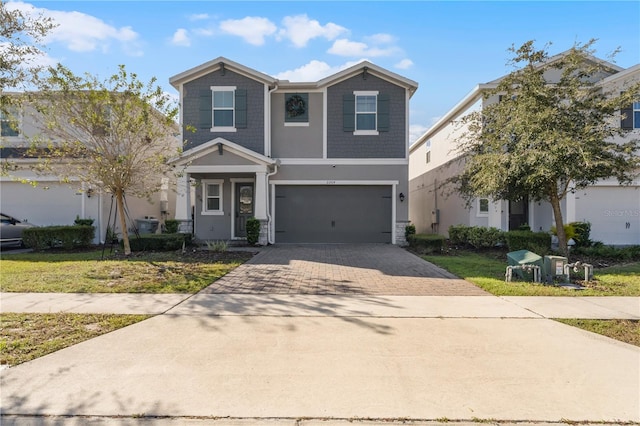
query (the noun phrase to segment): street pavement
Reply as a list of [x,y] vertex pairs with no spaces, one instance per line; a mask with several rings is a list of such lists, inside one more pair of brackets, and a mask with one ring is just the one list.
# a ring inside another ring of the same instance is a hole
[[[400,295],[361,291],[354,294],[287,294],[202,292],[196,295],[110,296],[69,295],[60,297],[0,293],[1,312],[21,311],[36,312],[87,312],[96,309],[157,314],[149,319],[0,372],[2,424],[19,425],[87,424],[166,425],[336,425],[357,424],[470,425],[481,421],[505,425],[556,424],[569,421],[621,423],[640,422],[640,348],[553,321],[550,317],[615,318],[640,319],[640,298],[536,298],[453,295],[406,295],[404,286]],[[367,288],[354,281],[349,287]],[[423,272],[412,272],[412,282]]]

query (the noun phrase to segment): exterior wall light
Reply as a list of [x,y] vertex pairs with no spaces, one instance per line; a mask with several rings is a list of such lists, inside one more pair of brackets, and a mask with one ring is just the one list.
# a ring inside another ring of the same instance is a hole
[[404,202],[405,197],[404,193],[401,192],[399,195],[400,202]]

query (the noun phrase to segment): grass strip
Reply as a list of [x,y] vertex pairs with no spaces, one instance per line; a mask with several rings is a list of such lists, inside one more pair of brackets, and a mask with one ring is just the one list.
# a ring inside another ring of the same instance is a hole
[[640,296],[640,262],[619,266],[598,269],[594,271],[595,280],[582,284],[587,288],[577,291],[549,285],[519,281],[505,282],[506,258],[499,259],[489,254],[465,252],[454,255],[435,255],[421,256],[426,260],[464,279],[497,296],[636,296]]
[[2,313],[0,317],[0,364],[12,366],[23,363],[95,337],[138,322],[150,317],[149,315],[80,314],[64,313],[46,314]]
[[583,319],[556,319],[556,321],[615,339],[633,345],[640,347],[640,320],[613,319],[605,320]]

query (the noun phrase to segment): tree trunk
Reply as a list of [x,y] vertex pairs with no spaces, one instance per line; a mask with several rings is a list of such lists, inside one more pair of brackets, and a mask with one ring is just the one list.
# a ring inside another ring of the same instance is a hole
[[566,234],[564,228],[564,223],[560,203],[560,199],[557,193],[557,190],[553,184],[550,189],[550,203],[552,207],[554,215],[556,226],[556,232],[558,239],[559,250],[564,256],[568,257],[568,250]]
[[122,235],[124,250],[124,254],[128,257],[131,253],[130,243],[128,233],[126,222],[126,218],[124,206],[124,192],[119,188],[116,192],[116,197],[117,209],[119,213],[120,222],[120,226],[122,231]]

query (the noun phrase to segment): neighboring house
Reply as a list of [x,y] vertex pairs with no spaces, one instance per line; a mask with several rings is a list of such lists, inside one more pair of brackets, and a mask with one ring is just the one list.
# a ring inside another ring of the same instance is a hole
[[297,83],[279,80],[221,57],[171,77],[170,82],[180,93],[181,119],[185,151],[173,162],[183,175],[178,187],[176,218],[190,221],[193,213],[193,227],[196,238],[202,241],[242,239],[246,237],[245,221],[253,216],[261,222],[260,243],[338,243],[357,242],[404,243],[404,229],[409,220],[407,206],[409,101],[418,84],[366,61],[317,82]]
[[[419,233],[435,233],[447,236],[450,225],[459,225],[494,227],[503,230],[513,230],[524,224],[529,225],[533,231],[548,231],[555,224],[550,204],[546,202],[535,202],[527,199],[520,201],[496,201],[486,198],[475,199],[470,208],[465,205],[465,201],[448,186],[442,187],[443,182],[460,172],[462,164],[458,157],[455,141],[464,131],[458,123],[461,118],[473,111],[481,110],[483,106],[498,101],[498,96],[483,99],[484,92],[495,88],[500,79],[476,86],[470,93],[448,112],[410,147],[409,186],[410,210],[409,217]],[[635,180],[631,186],[621,186],[613,178],[569,194],[562,202],[563,217],[566,223],[581,221],[591,223],[591,239],[613,245],[629,245],[640,244],[640,180]],[[596,58],[590,58],[606,66],[607,71],[598,77],[599,84],[614,91],[623,90],[625,84],[640,81],[640,65],[625,69]],[[636,102],[623,111],[625,119],[613,124],[629,130],[628,137],[640,138],[640,103]],[[550,72],[546,77],[551,83],[557,76]]]
[[[12,107],[7,114],[0,111],[0,161],[11,166],[8,174],[0,174],[0,209],[3,213],[39,226],[60,225],[72,225],[76,217],[93,219],[97,230],[94,243],[104,242],[107,226],[115,226],[115,231],[119,233],[119,222],[115,221],[115,205],[110,194],[102,193],[99,188],[94,188],[72,177],[68,182],[62,182],[58,176],[37,174],[32,168],[39,160],[27,156],[27,147],[40,134],[38,114],[32,106],[26,104],[20,107]],[[134,197],[126,197],[129,229],[137,225],[137,219],[154,218],[155,220],[145,220],[142,225],[147,229],[157,220],[159,225],[165,220],[174,217],[175,188],[171,188],[170,182],[166,181],[163,190],[153,196],[151,200]],[[176,138],[176,148],[180,142]]]

